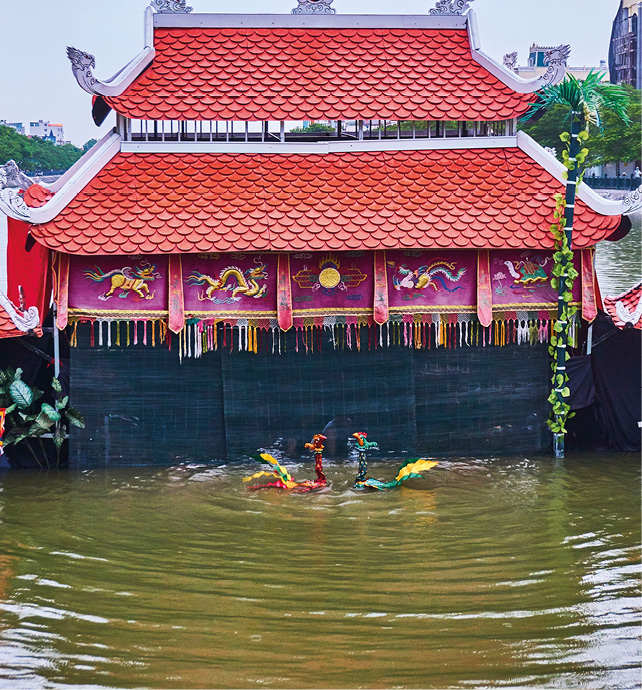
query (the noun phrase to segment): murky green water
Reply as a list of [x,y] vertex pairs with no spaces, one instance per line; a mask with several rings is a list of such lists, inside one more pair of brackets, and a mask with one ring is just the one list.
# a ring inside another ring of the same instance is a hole
[[638,212],[632,216],[632,228],[625,238],[616,242],[605,241],[598,244],[596,253],[595,264],[602,296],[615,296],[630,288],[642,279],[642,213]]
[[[294,496],[278,492],[248,492],[240,479],[251,467],[140,469],[42,474],[13,472],[0,476],[0,688],[56,688],[69,686],[176,688],[384,688],[485,687],[640,688],[640,464],[637,456],[573,456],[557,467],[550,458],[514,458],[443,461],[423,480],[386,494],[358,494],[350,490],[357,463],[326,465],[332,487],[324,493]],[[372,476],[390,478],[394,467],[377,463],[370,467]],[[295,477],[313,476],[311,464],[296,467]]]

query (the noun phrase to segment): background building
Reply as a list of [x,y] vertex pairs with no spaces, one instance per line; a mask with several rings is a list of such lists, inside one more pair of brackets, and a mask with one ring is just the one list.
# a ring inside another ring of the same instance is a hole
[[59,123],[51,123],[47,121],[40,120],[36,122],[32,121],[29,124],[29,135],[38,137],[43,139],[48,140],[57,145],[65,145],[64,130],[63,125]]
[[25,136],[25,128],[22,122],[9,122],[5,120],[0,120],[0,126],[4,126],[9,127],[13,129],[18,133]]
[[609,53],[609,65],[610,79],[612,83],[626,83],[638,89],[642,88],[642,72],[641,57],[639,47],[642,39],[641,32],[640,19],[642,4],[639,0],[621,0],[619,8],[613,23]]

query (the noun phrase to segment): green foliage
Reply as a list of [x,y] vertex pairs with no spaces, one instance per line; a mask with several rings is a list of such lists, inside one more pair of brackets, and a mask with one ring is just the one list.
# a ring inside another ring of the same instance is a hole
[[70,144],[57,146],[50,142],[36,137],[30,138],[18,133],[12,128],[0,125],[0,164],[4,164],[9,160],[14,160],[22,170],[28,173],[43,170],[66,170],[82,156],[84,151]]
[[335,127],[328,125],[320,123],[312,123],[305,127],[296,127],[290,130],[290,132],[295,133],[313,133],[332,132],[336,132]]
[[97,143],[97,139],[93,138],[83,144],[82,149],[83,153],[88,151]]
[[[599,118],[601,125],[591,132],[591,149],[585,160],[585,167],[612,162],[631,162],[640,160],[640,143],[642,139],[641,122],[641,104],[642,92],[627,85],[615,87],[625,95],[624,104],[619,103],[616,111],[609,110],[606,104],[602,105]],[[520,122],[519,128],[527,133],[542,146],[557,149],[558,159],[562,160],[562,153],[560,145],[560,131],[569,124],[569,105],[557,103],[548,108],[540,119],[535,122]],[[571,139],[567,132],[563,132],[565,138],[564,143]],[[628,119],[622,117],[621,110],[624,110]]]
[[37,441],[42,445],[42,438],[45,434],[52,433],[54,443],[58,452],[58,462],[61,447],[67,435],[67,426],[72,425],[84,428],[85,424],[83,417],[73,408],[68,406],[69,396],[61,397],[62,388],[58,379],[52,378],[52,392],[54,405],[44,402],[38,407],[36,403],[44,393],[21,380],[22,369],[10,369],[0,370],[0,407],[6,407],[5,428],[3,443],[5,447],[22,443],[28,448],[40,467],[48,463],[47,456],[44,450],[40,453],[42,446],[32,442]]

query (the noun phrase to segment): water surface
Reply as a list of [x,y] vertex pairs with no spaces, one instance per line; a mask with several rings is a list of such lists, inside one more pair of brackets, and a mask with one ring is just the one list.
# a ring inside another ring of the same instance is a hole
[[[414,480],[405,488],[384,494],[359,494],[350,489],[357,462],[327,464],[326,473],[333,486],[324,493],[294,496],[279,492],[249,492],[240,478],[254,468],[249,463],[231,466],[104,470],[43,474],[19,472],[0,474],[0,688],[59,688],[77,685],[101,688],[258,688],[441,688],[497,687],[640,688],[640,467],[638,457],[621,455],[571,457],[558,466],[549,458],[445,459],[422,480]],[[393,464],[372,463],[371,475],[386,480],[394,474]],[[313,476],[311,463],[292,466],[296,477]]]

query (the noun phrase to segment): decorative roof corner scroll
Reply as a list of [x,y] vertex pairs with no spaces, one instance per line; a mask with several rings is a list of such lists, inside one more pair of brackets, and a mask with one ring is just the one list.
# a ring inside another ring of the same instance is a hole
[[152,0],[151,5],[158,13],[189,13],[193,11],[193,7],[186,6],[186,0]]
[[298,0],[298,6],[291,11],[291,14],[336,14],[336,9],[329,7],[334,0]]
[[0,166],[0,211],[10,217],[20,220],[30,220],[31,209],[25,202],[20,192],[29,188],[36,181],[24,174],[13,160],[9,160],[6,164]]
[[17,329],[22,332],[27,333],[37,328],[40,324],[40,317],[38,307],[34,306],[25,309],[24,304],[21,303],[20,312],[4,293],[0,292],[0,305],[6,312]]
[[545,52],[544,59],[548,66],[546,73],[540,79],[541,84],[540,88],[558,83],[564,76],[566,69],[567,61],[571,51],[571,46],[567,44],[564,44]]
[[8,188],[0,191],[0,211],[8,216],[19,220],[30,221],[31,210],[24,201],[18,190]]
[[92,69],[95,68],[95,56],[68,45],[67,50],[67,56],[71,62],[73,74],[80,85],[84,90],[95,95],[101,95],[95,86],[98,80],[93,76]]
[[640,210],[642,207],[642,185],[630,194],[625,197],[622,202],[623,206],[623,213],[628,214]]
[[505,54],[503,57],[503,65],[508,69],[514,72],[517,72],[517,59],[518,55],[517,51],[513,51],[515,52]]
[[438,0],[434,9],[430,9],[430,15],[460,15],[466,12],[469,8],[469,3],[474,0]]

